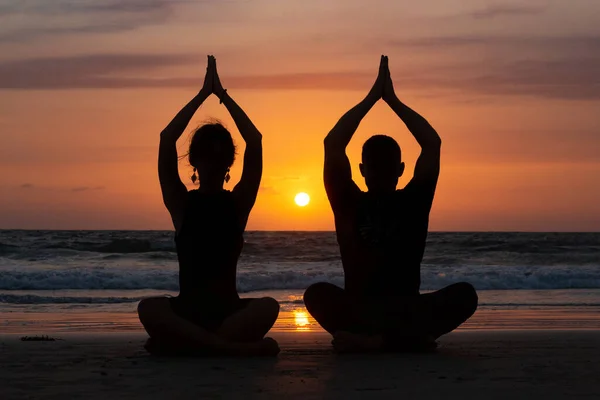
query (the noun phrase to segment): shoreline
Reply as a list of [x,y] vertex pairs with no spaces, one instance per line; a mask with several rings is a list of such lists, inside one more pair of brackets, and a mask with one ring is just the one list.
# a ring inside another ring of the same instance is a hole
[[[127,333],[144,332],[135,312],[110,312],[83,310],[72,310],[59,312],[14,311],[0,313],[0,334],[18,334],[30,336],[74,332],[72,333],[85,332],[99,333],[108,332],[122,332]],[[552,309],[480,309],[457,331],[519,331],[542,330],[600,330],[600,308],[580,308],[559,307]],[[270,332],[295,332],[299,334],[324,332],[303,305],[296,305],[293,309],[281,311],[277,320]]]

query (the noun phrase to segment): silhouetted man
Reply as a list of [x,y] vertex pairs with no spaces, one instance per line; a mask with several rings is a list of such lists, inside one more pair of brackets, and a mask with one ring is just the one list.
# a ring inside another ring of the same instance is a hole
[[[433,293],[420,295],[420,267],[426,243],[429,218],[440,168],[441,139],[426,120],[399,100],[394,91],[386,56],[382,56],[377,80],[365,99],[345,114],[325,138],[324,184],[334,213],[336,230],[345,276],[345,289],[329,283],[317,283],[307,289],[303,298],[307,309],[323,328],[334,336],[333,346],[340,352],[379,350],[420,350],[436,347],[436,338],[453,330],[474,314],[478,301],[476,291],[469,283],[457,283]],[[412,179],[404,189],[396,190],[397,183],[404,171],[400,147],[390,136],[376,135],[368,139],[363,146],[360,170],[368,188],[368,192],[362,192],[352,179],[350,164],[345,150],[362,119],[379,99],[383,99],[406,125],[422,148]]]

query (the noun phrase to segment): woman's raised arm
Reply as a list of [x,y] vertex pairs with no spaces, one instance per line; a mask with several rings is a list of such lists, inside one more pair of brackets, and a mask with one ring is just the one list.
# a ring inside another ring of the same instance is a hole
[[227,109],[235,123],[242,137],[246,144],[244,155],[243,168],[242,175],[240,180],[233,190],[234,195],[236,196],[241,210],[245,215],[249,214],[255,202],[259,188],[262,176],[263,163],[262,154],[262,135],[247,115],[242,109],[228,94],[221,84],[216,67],[216,59],[211,60],[214,64],[214,85],[213,90]]
[[212,56],[208,56],[208,64],[205,78],[203,86],[199,93],[184,107],[179,112],[161,133],[160,140],[158,160],[158,171],[163,201],[171,215],[176,230],[179,230],[182,222],[182,215],[184,210],[187,190],[180,178],[178,170],[178,159],[176,143],[187,127],[190,121],[195,113],[201,105],[212,93],[214,69],[211,60]]

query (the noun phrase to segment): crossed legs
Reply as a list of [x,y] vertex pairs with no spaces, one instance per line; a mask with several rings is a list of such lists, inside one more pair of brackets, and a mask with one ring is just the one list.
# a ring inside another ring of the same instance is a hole
[[225,319],[215,331],[206,329],[178,315],[173,311],[169,297],[154,297],[141,300],[138,306],[138,314],[141,322],[150,337],[146,347],[151,353],[166,355],[225,355],[240,356],[263,355],[277,355],[280,348],[272,338],[263,338],[276,321],[279,311],[279,305],[276,300],[268,297],[248,300],[245,306]]
[[307,289],[304,296],[304,301],[308,311],[321,325],[326,330],[334,336],[334,346],[340,351],[383,350],[421,350],[435,346],[435,340],[441,336],[454,330],[472,316],[477,308],[478,299],[474,287],[467,283],[457,283],[432,293],[415,296],[391,296],[376,298],[356,298],[348,294],[344,289],[328,283],[317,283]]

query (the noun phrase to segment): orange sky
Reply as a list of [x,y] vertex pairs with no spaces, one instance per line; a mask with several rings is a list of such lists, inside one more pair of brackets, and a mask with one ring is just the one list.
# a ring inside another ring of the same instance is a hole
[[[160,131],[201,86],[206,53],[217,57],[222,82],[263,133],[265,167],[261,191],[249,222],[249,230],[331,230],[334,225],[322,184],[323,138],[341,115],[364,96],[375,78],[380,53],[387,53],[399,97],[425,116],[444,139],[441,177],[431,217],[432,230],[600,231],[600,80],[600,4],[587,1],[529,1],[497,2],[436,0],[411,4],[389,0],[363,1],[352,0],[284,2],[274,0],[189,2],[168,0],[93,1],[34,1],[20,5],[0,5],[0,228],[67,229],[170,229],[170,219],[161,202],[156,169],[157,144]],[[408,168],[400,186],[409,180],[418,151],[414,138],[382,102],[365,119],[348,150],[357,183],[364,188],[358,169],[360,146],[373,133],[392,134],[401,144]],[[226,111],[211,97],[195,117],[194,125],[210,117],[221,118],[232,131],[242,155],[244,145]],[[295,206],[292,199],[299,190],[309,193],[313,200],[305,209]],[[229,188],[239,179],[241,162],[235,163]],[[181,177],[189,183],[190,168],[182,161]]]

